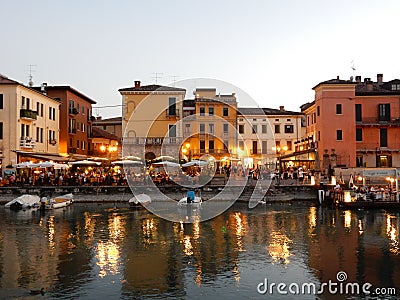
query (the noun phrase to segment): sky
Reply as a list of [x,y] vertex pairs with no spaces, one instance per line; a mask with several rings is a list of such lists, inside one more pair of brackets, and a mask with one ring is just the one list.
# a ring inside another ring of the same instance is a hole
[[[35,86],[45,82],[49,85],[69,85],[96,101],[94,115],[100,115],[104,118],[121,116],[121,96],[117,89],[133,86],[133,80],[140,80],[143,85],[156,83],[156,76],[158,84],[179,86],[179,82],[200,78],[228,83],[218,92],[231,93],[240,90],[249,95],[259,107],[279,108],[282,104],[287,110],[300,111],[300,105],[314,100],[313,87],[320,82],[338,77],[345,79],[358,75],[376,81],[376,74],[383,73],[384,81],[400,78],[400,46],[398,17],[400,12],[400,1],[342,0],[331,1],[321,0],[259,0],[238,1],[234,0],[203,0],[199,1],[181,0],[127,0],[113,1],[91,0],[72,0],[66,1],[48,0],[28,1],[2,1],[0,12],[2,23],[0,50],[0,74],[28,85],[30,68]],[[193,98],[193,90],[187,90],[187,98]],[[243,102],[238,96],[239,105]]]

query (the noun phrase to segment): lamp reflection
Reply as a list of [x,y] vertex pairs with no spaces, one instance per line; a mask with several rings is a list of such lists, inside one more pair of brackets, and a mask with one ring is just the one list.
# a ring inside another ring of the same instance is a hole
[[346,210],[344,213],[344,227],[348,229],[352,228],[351,227],[351,216],[352,218],[351,212],[350,210]]
[[387,214],[386,219],[386,233],[390,241],[389,244],[389,251],[395,254],[399,254],[400,253],[399,248],[398,234],[398,230],[396,222],[396,217],[389,214]]
[[313,207],[310,207],[309,212],[308,219],[309,217],[309,226],[310,232],[313,231],[316,226],[317,222],[317,209],[314,205]]
[[290,249],[290,245],[291,241],[286,235],[281,233],[277,231],[273,231],[271,234],[271,239],[272,239],[268,247],[268,251],[273,260],[273,262],[278,262],[286,264],[290,263],[289,258],[291,256]]
[[48,228],[48,233],[49,249],[51,254],[53,254],[55,250],[55,230],[54,215],[50,215],[48,221],[47,220]]

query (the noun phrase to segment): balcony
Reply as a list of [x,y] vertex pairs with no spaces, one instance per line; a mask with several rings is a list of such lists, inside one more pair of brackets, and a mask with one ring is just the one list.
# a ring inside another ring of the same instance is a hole
[[166,109],[166,116],[169,118],[178,118],[179,116],[179,110],[175,109],[176,110],[170,109]]
[[37,112],[29,109],[21,109],[20,112],[20,118],[26,120],[37,120]]
[[21,137],[20,142],[20,148],[34,149],[36,147],[36,143],[35,142],[32,138],[28,137]]
[[51,140],[49,140],[49,144],[54,146],[55,145],[57,144],[57,140],[53,139]]
[[68,133],[71,134],[76,134],[77,131],[76,128],[69,128]]
[[69,114],[72,115],[76,115],[80,112],[76,109],[78,108],[73,107],[69,107]]
[[382,120],[378,118],[380,117],[365,117],[360,121],[356,121],[356,125],[367,126],[391,126],[400,126],[400,118],[393,118],[386,120]]
[[179,144],[180,145],[182,141],[182,138],[178,137],[154,137],[150,138],[142,137],[123,137],[123,143],[126,145],[166,145],[164,144],[171,145],[175,145]]

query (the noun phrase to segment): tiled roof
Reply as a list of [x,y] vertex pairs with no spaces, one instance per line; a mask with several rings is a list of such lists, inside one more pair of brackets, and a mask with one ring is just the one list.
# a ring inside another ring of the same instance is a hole
[[[45,90],[67,90],[75,94],[84,99],[88,102],[92,104],[96,104],[97,102],[93,100],[84,94],[68,85],[62,85],[58,86],[47,86],[46,85]],[[41,91],[41,87],[40,86],[31,87],[37,91]]]
[[297,112],[284,110],[268,108],[264,108],[246,107],[239,107],[238,110],[238,115],[299,115],[303,114],[301,112]]
[[14,80],[12,80],[5,76],[0,74],[0,84],[20,84],[20,83]]
[[114,118],[100,119],[95,119],[97,120],[93,121],[94,125],[96,123],[104,123],[102,122],[106,123],[113,122],[119,123],[117,122],[122,122],[122,117],[112,117]]
[[100,127],[93,126],[92,129],[92,136],[95,138],[104,138],[112,140],[118,140],[118,138],[117,136],[99,128]]
[[314,85],[313,89],[314,89],[321,85],[326,84],[350,84],[354,85],[358,83],[357,82],[349,80],[345,80],[337,78],[336,79],[332,79],[318,83],[315,87]]
[[377,95],[400,95],[400,90],[392,90],[392,84],[400,84],[400,80],[399,79],[395,79],[388,82],[385,82],[381,83],[369,81],[370,82],[365,82],[358,83],[355,89],[355,92],[356,96]]
[[158,92],[156,91],[163,92],[167,91],[170,92],[186,92],[186,90],[181,88],[178,88],[166,86],[156,85],[147,85],[145,86],[122,88],[118,90],[119,92],[130,91],[134,91],[153,92]]

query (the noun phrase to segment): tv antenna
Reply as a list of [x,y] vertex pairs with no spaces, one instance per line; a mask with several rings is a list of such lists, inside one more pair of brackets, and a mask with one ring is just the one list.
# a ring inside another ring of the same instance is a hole
[[177,78],[181,76],[173,75],[171,76],[169,76],[173,78],[173,87],[175,87],[176,81]]
[[163,73],[156,72],[152,73],[155,75],[151,78],[154,79],[156,84],[158,83],[158,79],[162,78]]
[[356,69],[354,64],[354,60],[352,60],[351,63],[351,68],[353,73],[353,77]]
[[38,65],[29,64],[28,67],[29,65],[29,79],[28,86],[31,87],[33,86],[33,77],[32,73],[35,71],[32,69]]

